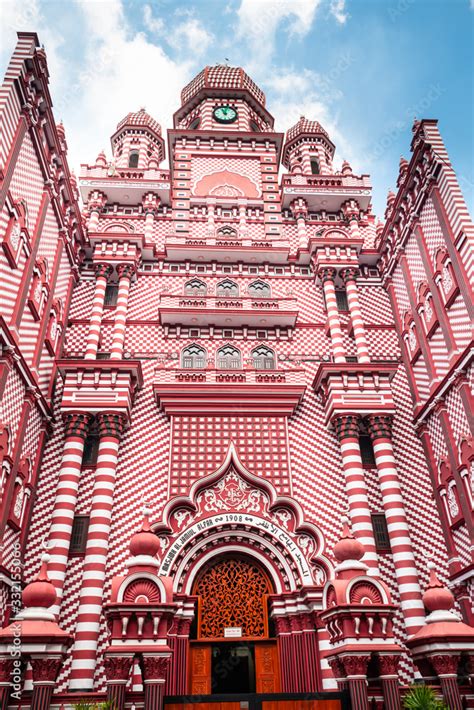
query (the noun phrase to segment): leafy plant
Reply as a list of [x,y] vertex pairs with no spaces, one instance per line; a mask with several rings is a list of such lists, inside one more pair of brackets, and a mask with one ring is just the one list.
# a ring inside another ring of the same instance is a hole
[[449,710],[446,704],[438,699],[434,690],[429,686],[421,684],[415,684],[410,687],[403,700],[403,707],[406,710]]
[[80,701],[78,704],[74,705],[75,710],[114,710],[115,706],[111,701],[107,701],[96,703],[91,703],[87,701]]

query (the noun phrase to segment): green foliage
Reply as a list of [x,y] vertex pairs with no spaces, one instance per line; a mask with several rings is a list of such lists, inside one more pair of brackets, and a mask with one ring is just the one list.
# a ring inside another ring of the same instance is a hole
[[115,705],[110,701],[106,701],[98,703],[92,703],[83,700],[78,703],[74,705],[75,710],[114,710]]
[[406,710],[448,710],[448,707],[441,701],[437,699],[435,692],[430,686],[419,684],[413,684],[403,699],[403,708]]

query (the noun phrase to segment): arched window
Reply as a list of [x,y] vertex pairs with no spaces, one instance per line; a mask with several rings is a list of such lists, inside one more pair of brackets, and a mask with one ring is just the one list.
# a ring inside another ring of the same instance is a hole
[[255,121],[250,121],[250,128],[252,132],[259,132],[260,130],[259,126],[258,125]]
[[257,280],[249,285],[248,290],[250,296],[267,298],[271,296],[270,287],[267,283],[260,280]]
[[238,235],[236,229],[228,225],[225,225],[218,229],[217,233],[218,237],[223,238],[230,238],[235,239]]
[[197,117],[190,123],[189,128],[191,130],[195,130],[199,128],[200,123],[200,119],[201,118]]
[[138,151],[131,151],[129,155],[129,162],[128,167],[131,168],[136,168],[138,167],[139,155]]
[[239,350],[232,345],[228,344],[219,349],[217,353],[217,365],[218,369],[230,370],[237,369],[241,369],[241,354]]
[[318,158],[313,157],[310,159],[311,169],[311,173],[314,175],[318,175],[320,174],[320,170]]
[[206,352],[204,348],[196,344],[192,344],[183,349],[182,354],[182,367],[188,369],[202,369],[206,367]]
[[185,295],[192,296],[205,296],[207,292],[207,287],[205,283],[198,279],[194,278],[186,283],[184,287],[184,291]]
[[239,295],[239,289],[236,283],[229,279],[225,279],[225,280],[219,283],[216,290],[216,295],[220,297],[235,297]]
[[273,350],[264,345],[256,347],[252,352],[252,359],[254,368],[260,370],[264,369],[266,370],[275,368],[275,354]]

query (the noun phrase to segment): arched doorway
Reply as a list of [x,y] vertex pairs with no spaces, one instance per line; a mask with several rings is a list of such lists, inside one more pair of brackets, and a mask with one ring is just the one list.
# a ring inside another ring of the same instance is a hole
[[278,692],[280,688],[277,644],[268,615],[268,597],[275,591],[268,575],[257,561],[249,556],[229,553],[214,556],[199,574],[194,583],[193,592],[198,601],[195,624],[190,640],[190,670],[189,689],[192,694],[215,694],[265,692]]

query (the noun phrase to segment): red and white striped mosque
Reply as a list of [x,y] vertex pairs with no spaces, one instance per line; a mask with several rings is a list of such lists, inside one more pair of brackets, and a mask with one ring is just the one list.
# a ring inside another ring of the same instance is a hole
[[390,192],[382,222],[371,211],[371,177],[355,174],[346,160],[336,169],[332,139],[316,119],[303,117],[284,133],[277,132],[263,93],[242,68],[218,65],[204,68],[184,89],[165,141],[161,125],[142,108],[121,119],[111,137],[111,151],[82,166],[78,179],[69,171],[64,127],[55,123],[49,90],[47,59],[35,33],[21,32],[0,93],[1,301],[0,412],[1,509],[0,550],[0,709],[68,710],[80,703],[110,702],[116,710],[337,710],[397,710],[412,683],[430,684],[451,710],[474,708],[474,681],[469,660],[474,651],[473,579],[472,290],[474,229],[435,119],[415,120],[408,159],[402,158],[395,192]]

